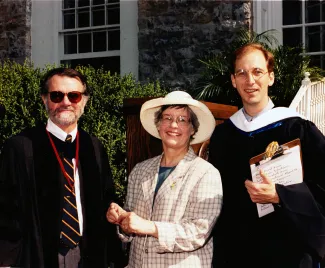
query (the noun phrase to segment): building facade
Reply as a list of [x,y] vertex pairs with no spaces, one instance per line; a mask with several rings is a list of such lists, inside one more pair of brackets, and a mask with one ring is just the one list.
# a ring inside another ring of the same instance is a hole
[[27,59],[31,60],[31,0],[21,0],[17,1],[5,0],[0,0],[0,60],[9,59],[22,63]]
[[140,81],[159,79],[164,85],[173,88],[185,88],[194,83],[199,76],[203,67],[199,59],[212,52],[216,52],[223,45],[231,41],[237,28],[246,27],[259,33],[271,29],[277,29],[276,36],[280,44],[295,45],[302,42],[305,46],[306,53],[311,55],[314,64],[325,69],[325,1],[294,1],[290,0],[274,1],[220,1],[204,0],[200,1],[178,0],[17,0],[0,0],[0,56],[2,60],[7,58],[20,62],[28,59],[37,67],[43,67],[47,64],[68,64],[72,66],[89,64],[97,68],[101,67],[122,74],[132,73]]

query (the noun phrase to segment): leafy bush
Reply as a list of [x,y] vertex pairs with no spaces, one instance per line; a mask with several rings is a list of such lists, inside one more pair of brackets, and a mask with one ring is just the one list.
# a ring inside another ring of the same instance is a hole
[[276,105],[281,106],[289,106],[295,95],[299,89],[305,72],[311,73],[311,80],[316,81],[321,79],[325,75],[325,71],[317,67],[309,67],[310,59],[309,55],[304,55],[304,50],[301,44],[297,47],[277,46],[278,41],[272,36],[273,30],[266,31],[260,34],[243,29],[241,29],[230,44],[228,44],[217,54],[208,56],[200,61],[206,66],[205,70],[194,88],[189,90],[194,98],[220,103],[233,105],[241,107],[242,105],[240,97],[236,89],[233,88],[230,78],[233,66],[232,65],[233,52],[238,48],[249,43],[260,43],[274,54],[275,58],[275,82],[273,86],[269,88],[269,95]]
[[[152,97],[165,95],[167,92],[160,87],[159,83],[153,83],[141,84],[135,81],[132,75],[121,76],[99,69],[81,66],[76,69],[84,74],[87,78],[92,91],[92,95],[85,109],[85,114],[81,117],[79,125],[88,132],[98,137],[106,148],[109,158],[118,197],[123,200],[126,190],[126,127],[123,115],[123,99],[126,98],[152,96]],[[39,83],[41,78],[47,70],[55,67],[50,65],[44,70],[36,68],[27,63],[22,65],[12,62],[6,61],[0,67],[0,101],[6,109],[6,114],[0,125],[0,149],[7,138],[39,123],[46,122],[46,113],[41,99],[39,93]]]
[[304,55],[304,50],[301,44],[297,47],[279,46],[272,51],[274,55],[275,59],[275,66],[274,70],[275,76],[275,81],[273,86],[269,88],[269,94],[276,105],[281,106],[289,106],[295,96],[301,85],[301,81],[303,80],[305,72],[309,72],[311,75],[309,78],[313,81],[318,81],[322,79],[325,75],[325,70],[315,67],[310,66],[310,58],[308,55]]
[[6,108],[6,114],[0,125],[0,149],[7,138],[20,132],[22,129],[34,126],[40,122],[45,122],[46,119],[45,112],[42,101],[39,94],[39,84],[42,73],[39,69],[34,69],[27,64],[21,65],[7,60],[0,65],[0,103]]

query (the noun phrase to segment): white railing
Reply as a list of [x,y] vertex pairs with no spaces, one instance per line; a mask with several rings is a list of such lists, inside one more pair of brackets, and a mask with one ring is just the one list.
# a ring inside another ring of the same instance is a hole
[[314,123],[325,136],[325,78],[321,81],[315,82],[311,82],[309,78],[310,73],[305,73],[305,77],[302,82],[302,84],[294,99],[289,107],[294,109],[306,118]]

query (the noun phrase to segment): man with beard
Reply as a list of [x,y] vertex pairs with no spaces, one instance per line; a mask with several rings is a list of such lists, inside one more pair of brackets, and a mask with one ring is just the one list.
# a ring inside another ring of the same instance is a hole
[[[106,222],[105,214],[114,196],[113,182],[108,162],[108,158],[103,146],[97,138],[91,136],[76,125],[83,112],[90,95],[85,76],[74,70],[66,68],[57,68],[49,71],[44,77],[41,83],[41,97],[44,103],[49,118],[46,126],[39,126],[25,131],[7,140],[1,155],[0,172],[0,266],[51,268],[51,267],[68,268],[86,267],[107,268],[113,258],[119,258],[119,246],[114,226]],[[110,242],[110,252],[106,245]]]

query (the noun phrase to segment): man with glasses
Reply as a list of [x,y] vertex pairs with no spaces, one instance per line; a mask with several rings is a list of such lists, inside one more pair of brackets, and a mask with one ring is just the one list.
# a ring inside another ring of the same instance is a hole
[[40,268],[63,267],[67,268],[88,267],[98,267],[107,268],[112,258],[119,258],[119,242],[113,225],[106,222],[105,213],[114,197],[113,183],[106,152],[103,146],[98,139],[88,134],[77,126],[78,121],[83,113],[90,94],[85,77],[74,69],[57,68],[49,71],[44,77],[41,83],[41,96],[49,118],[46,126],[40,126],[27,130],[8,140],[5,145],[1,156],[0,177],[0,264],[17,267],[35,267]]
[[[219,268],[247,267],[254,268],[312,268],[319,267],[319,262],[325,254],[325,138],[313,123],[304,119],[300,115],[288,108],[280,107],[275,109],[272,101],[268,96],[268,87],[273,85],[275,77],[273,72],[274,64],[273,55],[259,44],[247,44],[234,52],[233,71],[231,75],[232,84],[237,90],[243,102],[243,107],[228,120],[217,126],[211,138],[209,150],[209,161],[220,171],[224,193],[224,201],[221,215],[214,229],[214,267]],[[261,172],[261,183],[252,182],[249,160],[253,157],[264,152],[270,142],[277,141],[280,145],[299,138],[301,143],[303,170],[303,182],[287,186],[273,183],[266,173]],[[269,204],[275,208],[273,212],[262,217],[258,216],[256,203]]]

